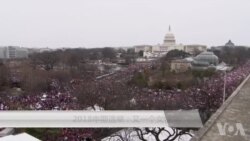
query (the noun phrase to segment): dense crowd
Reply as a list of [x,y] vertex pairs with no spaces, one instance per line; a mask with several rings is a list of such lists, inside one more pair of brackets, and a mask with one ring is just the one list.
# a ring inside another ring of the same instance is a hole
[[[94,106],[92,105],[84,105],[83,103],[79,103],[78,99],[73,94],[74,90],[78,88],[79,86],[83,88],[87,91],[90,91],[101,100],[96,102],[105,109],[111,109],[100,101],[106,102],[110,96],[114,101],[108,103],[111,105],[120,97],[125,103],[127,109],[162,109],[166,110],[177,109],[203,109],[205,108],[216,109],[222,104],[223,98],[224,72],[219,72],[207,80],[204,81],[199,84],[184,90],[174,88],[171,90],[160,89],[142,88],[140,87],[127,85],[127,83],[133,76],[137,72],[148,70],[152,69],[156,62],[149,63],[143,63],[131,65],[114,73],[93,79],[87,83],[85,81],[76,79],[71,81],[70,86],[64,87],[60,86],[56,80],[51,80],[50,90],[47,92],[29,95],[21,95],[13,96],[7,95],[7,98],[0,98],[0,110],[20,110],[24,109],[37,110],[73,110],[86,109],[86,106]],[[245,64],[237,67],[226,73],[226,97],[229,97],[230,95],[250,72],[250,61]],[[72,141],[91,140],[91,130],[86,131],[79,129],[61,129],[61,135],[55,140]],[[125,107],[116,107],[118,110],[119,108],[123,109]]]
[[[195,108],[200,109],[205,108],[216,109],[222,104],[223,100],[224,81],[224,77],[225,73],[223,72],[219,72],[213,76],[209,79],[197,85],[184,90],[175,89],[171,90],[154,89],[144,88],[142,89],[135,87],[130,90],[136,95],[136,103],[143,106],[146,109],[193,109]],[[226,73],[226,98],[233,92],[242,81],[250,72],[250,62],[247,62],[245,65],[237,67],[231,71]]]
[[[143,88],[135,86],[127,86],[126,83],[128,80],[132,78],[135,72],[148,70],[153,68],[156,63],[146,63],[142,64],[130,65],[127,69],[123,70],[118,73],[113,74],[98,81],[95,85],[100,85],[96,91],[100,90],[100,94],[101,92],[104,97],[106,92],[108,94],[117,92],[121,93],[125,93],[129,98],[133,105],[132,109],[187,109],[201,109],[205,108],[216,109],[222,104],[223,100],[224,80],[225,74],[223,71],[219,71],[214,75],[210,78],[203,81],[199,84],[186,89],[182,90],[175,88],[169,90],[163,89],[159,89]],[[233,92],[242,81],[250,72],[250,62],[248,61],[243,65],[239,66],[228,72],[226,72],[226,98]]]
[[76,98],[71,95],[70,91],[64,90],[54,81],[52,81],[50,91],[38,94],[26,95],[17,95],[15,96],[7,95],[7,100],[6,100],[0,104],[0,109],[3,110],[67,110],[78,109],[78,104],[76,104]]

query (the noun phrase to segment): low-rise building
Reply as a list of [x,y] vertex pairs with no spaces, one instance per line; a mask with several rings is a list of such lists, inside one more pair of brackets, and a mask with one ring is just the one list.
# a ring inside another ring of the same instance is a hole
[[50,52],[54,50],[52,49],[47,47],[45,48],[39,48],[39,51],[40,53],[45,52]]
[[0,47],[0,59],[4,59],[8,57],[5,55],[7,55],[6,51],[8,50],[4,47]]
[[216,46],[211,47],[211,50],[214,51],[220,51],[224,49],[222,48],[227,48],[240,47],[246,47],[244,46],[240,46],[236,45],[230,40],[226,43],[224,44],[226,45]]
[[180,50],[184,51],[184,45],[182,44],[177,44],[173,46],[169,46],[168,49],[168,51],[175,50]]
[[141,51],[146,52],[152,52],[152,46],[150,45],[136,45],[138,46],[134,46],[135,52],[138,53]]
[[189,70],[190,68],[191,70],[191,62],[185,59],[177,59],[179,60],[175,60],[171,61],[171,64],[170,68],[172,72],[180,73],[181,72],[185,72]]
[[28,49],[24,48],[19,48],[16,50],[16,54],[15,58],[28,58],[28,53],[29,55]]
[[164,56],[160,53],[162,52],[143,52],[143,57],[146,58],[158,58]]
[[184,47],[184,51],[192,55],[196,55],[207,50],[207,46],[205,45],[194,44],[192,45],[185,45]]
[[159,44],[152,46],[152,52],[160,52],[161,45]]

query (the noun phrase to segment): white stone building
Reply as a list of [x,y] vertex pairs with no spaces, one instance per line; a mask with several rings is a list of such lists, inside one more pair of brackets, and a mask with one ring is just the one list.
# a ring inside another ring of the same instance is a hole
[[175,35],[172,33],[171,28],[169,25],[169,30],[167,34],[165,36],[162,44],[158,44],[153,46],[147,45],[134,46],[135,52],[137,53],[141,51],[143,51],[143,57],[148,58],[154,58],[161,57],[167,54],[169,51],[174,50],[180,50],[184,51],[193,55],[196,55],[196,52],[203,52],[207,50],[207,46],[205,45],[194,44],[190,45],[177,44],[176,41]]
[[137,53],[141,51],[146,52],[152,52],[152,46],[150,45],[136,45],[138,46],[134,46],[135,52]]
[[[184,50],[184,45],[180,44],[176,44],[176,42],[175,35],[171,32],[171,28],[169,25],[169,30],[167,34],[165,35],[164,39],[163,44],[156,46],[155,47],[155,48],[159,47],[159,51],[162,53],[166,53],[165,54],[170,51],[173,50],[177,49],[178,50]],[[157,49],[152,49],[155,50]]]
[[208,51],[207,50],[207,46],[205,45],[195,44],[191,44],[193,45],[185,45],[184,47],[184,51],[191,54],[192,55],[196,55],[202,52]]

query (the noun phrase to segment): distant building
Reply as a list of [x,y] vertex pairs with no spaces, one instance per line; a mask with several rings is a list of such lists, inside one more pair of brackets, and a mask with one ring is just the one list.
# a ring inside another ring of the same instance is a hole
[[27,51],[28,49],[28,54],[39,53],[41,51],[37,48],[28,48]]
[[199,53],[203,52],[207,50],[207,46],[205,45],[201,45],[195,44],[193,45],[185,45],[184,47],[184,51],[192,55],[197,55],[195,54]]
[[127,52],[127,50],[133,48],[129,46],[127,47],[118,47],[114,49],[119,50],[123,50]]
[[175,46],[176,44],[175,36],[174,35],[171,31],[171,27],[169,25],[169,30],[167,34],[165,36],[162,47],[166,47]]
[[230,40],[224,45],[227,47],[235,47],[235,44]]
[[175,49],[180,50],[184,50],[184,46],[181,44],[176,44],[176,40],[174,35],[171,31],[171,26],[169,26],[169,30],[167,34],[165,36],[163,43],[160,47],[160,51],[163,52],[167,52]]
[[143,52],[143,57],[146,58],[157,58],[162,57],[162,54],[159,52]]
[[8,47],[7,48],[7,55],[9,59],[13,59],[16,58],[17,51],[16,47],[17,48],[19,47],[10,46]]
[[152,52],[152,46],[150,45],[136,45],[138,46],[134,46],[135,52],[138,53],[141,51],[146,52]]
[[17,48],[16,50],[16,54],[15,58],[28,58],[28,50],[25,48]]
[[[52,49],[47,47],[45,48],[27,48],[28,52],[28,54],[38,53],[49,52],[53,51],[56,49]],[[64,48],[60,49],[57,50],[62,50],[62,51],[66,49]]]
[[217,64],[218,66],[219,61],[217,56],[213,54],[215,53],[211,52],[208,52],[207,51],[200,53],[200,54],[195,57],[194,56],[194,61],[192,63],[192,69],[206,69],[212,67],[216,68],[215,67]]
[[175,60],[171,61],[171,65],[170,68],[172,72],[180,73],[181,72],[185,72],[189,70],[190,68],[191,70],[191,65],[190,61],[189,61],[185,59],[177,59],[179,60]]
[[220,51],[224,48],[227,47],[231,47],[229,48],[234,47],[239,47],[237,46],[230,40],[226,43],[224,44],[226,45],[218,46],[211,47],[212,52],[213,51]]
[[154,46],[146,45],[134,46],[135,52],[137,53],[141,51],[143,51],[145,55],[143,56],[148,58],[152,57],[153,58],[157,57],[161,57],[167,54],[169,51],[174,50],[180,50],[184,51],[193,55],[195,55],[200,52],[203,52],[207,50],[207,46],[205,45],[197,45],[199,44],[189,45],[177,44],[176,41],[175,35],[173,34],[171,30],[171,26],[169,26],[169,29],[167,33],[164,37],[163,43],[162,44],[152,45]]
[[152,46],[152,52],[160,52],[160,49],[161,45],[159,44]]
[[49,52],[54,50],[52,49],[47,47],[45,48],[39,48],[39,51],[40,53],[45,52]]
[[9,46],[5,47],[0,47],[0,58],[3,59],[10,59],[23,58],[27,58],[28,56],[28,50],[26,48],[22,48],[15,46]]
[[160,44],[156,44],[158,45],[154,45],[152,48],[152,52],[151,52],[153,57],[156,58],[158,58],[163,56],[167,53],[164,49],[164,52]]

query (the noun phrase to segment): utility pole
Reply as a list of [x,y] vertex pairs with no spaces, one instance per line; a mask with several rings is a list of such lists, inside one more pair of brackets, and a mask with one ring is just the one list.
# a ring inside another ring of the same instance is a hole
[[224,72],[224,82],[223,95],[223,104],[225,102],[226,96],[226,69]]

